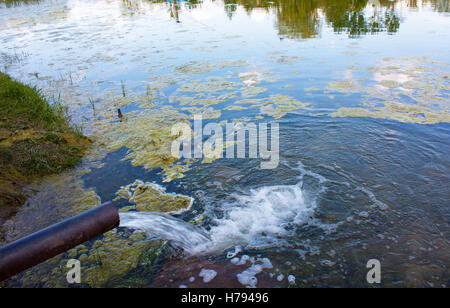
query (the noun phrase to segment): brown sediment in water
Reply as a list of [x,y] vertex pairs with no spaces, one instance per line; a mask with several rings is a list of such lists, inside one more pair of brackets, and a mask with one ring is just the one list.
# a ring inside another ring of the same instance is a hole
[[[204,257],[198,256],[181,259],[174,259],[169,261],[153,281],[152,287],[176,287],[185,286],[189,288],[241,288],[245,286],[239,282],[238,275],[247,269],[249,266],[248,264],[238,265],[231,264],[229,259],[211,261]],[[258,283],[258,287],[263,288],[270,288],[276,286],[276,280],[270,276],[269,271],[263,271],[257,274]],[[203,270],[211,270],[217,273],[213,278],[205,281],[200,274]]]

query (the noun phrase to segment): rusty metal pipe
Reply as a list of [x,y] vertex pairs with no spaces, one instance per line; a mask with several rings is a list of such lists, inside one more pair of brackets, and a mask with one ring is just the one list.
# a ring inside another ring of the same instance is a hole
[[10,243],[0,248],[0,281],[2,281],[55,256],[106,232],[118,226],[120,222],[118,210],[110,201],[99,206],[66,220],[48,227],[16,241]]

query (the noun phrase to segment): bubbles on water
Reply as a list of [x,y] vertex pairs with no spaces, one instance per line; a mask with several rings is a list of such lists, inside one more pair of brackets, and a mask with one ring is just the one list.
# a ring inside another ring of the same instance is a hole
[[209,269],[202,269],[200,273],[199,272],[199,277],[202,277],[204,283],[208,283],[213,279],[216,277],[217,273],[216,271]]
[[294,275],[289,275],[288,278],[288,282],[291,284],[295,284],[295,281],[296,279]]
[[264,270],[273,268],[271,261],[267,258],[254,258],[247,255],[243,255],[239,261],[239,262],[234,265],[245,265],[249,260],[252,265],[241,273],[237,274],[237,278],[239,282],[243,285],[247,287],[253,288],[257,286],[258,280],[255,276],[260,273]]
[[[213,225],[209,232],[212,241],[216,250],[221,250],[226,249],[235,245],[241,245],[246,248],[257,248],[278,247],[288,245],[287,238],[295,233],[299,226],[313,222],[314,211],[316,207],[315,202],[305,199],[300,183],[299,184],[289,185],[266,186],[256,189],[251,190],[247,194],[234,195],[234,202],[222,206],[224,213],[223,218],[213,220]],[[313,223],[320,227],[319,222]]]
[[240,246],[236,246],[234,251],[229,251],[227,254],[227,258],[230,259],[235,257],[238,253],[242,251],[241,247]]

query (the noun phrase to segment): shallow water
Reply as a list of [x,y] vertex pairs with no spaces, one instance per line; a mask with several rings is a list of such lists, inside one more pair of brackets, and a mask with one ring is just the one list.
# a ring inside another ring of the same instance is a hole
[[[7,226],[7,240],[12,240],[114,197],[120,188],[138,179],[159,184],[168,192],[191,196],[195,200],[187,212],[171,216],[135,211],[122,213],[122,228],[105,238],[121,244],[125,239],[133,251],[139,250],[147,237],[170,240],[161,247],[162,254],[150,267],[134,258],[111,257],[110,264],[119,268],[117,275],[95,283],[97,261],[89,259],[88,286],[282,286],[366,286],[367,260],[379,259],[382,267],[382,286],[449,286],[449,217],[450,137],[449,60],[450,25],[448,1],[303,1],[283,0],[271,2],[241,1],[177,1],[49,0],[15,6],[0,5],[0,68],[20,80],[41,87],[47,96],[68,105],[74,120],[95,143],[81,166],[72,172],[31,185],[29,203]],[[226,121],[279,122],[279,167],[261,170],[261,159],[167,160],[164,145],[171,123],[190,120],[193,114],[204,114],[205,123]],[[56,271],[70,253],[8,281],[11,286],[64,286],[64,271]],[[95,240],[73,254],[78,258],[100,254]],[[145,231],[143,237],[127,238],[133,229]],[[116,109],[120,107],[125,117],[121,123],[117,118]],[[123,199],[116,202],[121,208],[131,205]],[[109,246],[103,249],[114,256],[118,252]]]

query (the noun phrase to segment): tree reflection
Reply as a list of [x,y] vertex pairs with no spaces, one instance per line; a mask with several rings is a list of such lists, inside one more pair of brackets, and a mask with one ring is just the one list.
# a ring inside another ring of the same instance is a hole
[[291,38],[308,38],[316,36],[320,33],[320,23],[318,7],[317,8],[318,2],[313,0],[286,0],[282,1],[278,1],[276,9],[278,31],[280,36]]
[[[324,25],[330,26],[335,33],[344,33],[351,37],[358,37],[364,35],[385,32],[392,34],[399,30],[401,20],[396,5],[400,3],[412,8],[420,6],[429,5],[439,12],[449,12],[449,0],[443,0],[318,0],[223,0],[224,11],[231,20],[241,6],[250,15],[254,9],[264,9],[267,13],[276,15],[276,27],[280,37],[299,39],[311,38],[319,35]],[[147,0],[153,3],[166,3],[169,7],[170,16],[178,22],[181,9],[194,9],[201,5],[202,1],[198,0]]]

